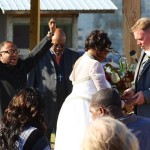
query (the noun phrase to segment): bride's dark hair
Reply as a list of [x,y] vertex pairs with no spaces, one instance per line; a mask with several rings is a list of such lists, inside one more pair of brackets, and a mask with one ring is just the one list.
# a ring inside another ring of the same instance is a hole
[[46,125],[44,121],[44,102],[42,97],[39,91],[35,89],[29,88],[25,88],[19,92],[14,96],[9,104],[7,109],[5,110],[4,115],[1,121],[0,126],[0,144],[2,149],[0,150],[13,150],[17,149],[15,145],[15,143],[18,138],[20,133],[23,131],[24,127],[31,126],[35,127],[44,132],[46,131]]
[[107,35],[107,33],[106,33],[102,30],[94,30],[86,37],[85,44],[85,51],[87,51],[89,49],[94,49],[100,51],[105,51],[106,48],[112,49],[109,47],[111,46],[111,42]]

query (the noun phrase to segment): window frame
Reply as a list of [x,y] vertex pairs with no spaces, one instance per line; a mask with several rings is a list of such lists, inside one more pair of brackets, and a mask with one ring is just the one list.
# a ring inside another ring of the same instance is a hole
[[[77,40],[77,29],[78,31],[77,26],[78,26],[77,23],[78,16],[73,16],[75,17],[61,18],[55,18],[56,24],[57,22],[57,27],[61,27],[60,28],[63,26],[70,26],[71,30],[70,28],[69,34],[72,35],[67,39],[70,39],[71,43],[71,47],[69,45],[69,49],[70,48],[74,47],[72,48],[77,48],[78,45]],[[28,17],[18,17],[8,16],[7,23],[7,39],[11,41],[13,41],[13,28],[14,24],[29,24],[30,26],[30,18]],[[41,23],[41,25],[48,25],[48,22],[51,17],[41,17],[40,21]],[[20,49],[20,54],[27,54],[25,53],[29,52],[29,48],[21,48],[17,47]],[[65,33],[67,38],[67,34],[69,33]],[[16,43],[15,43],[16,45],[18,44]],[[64,32],[66,32],[65,30]]]

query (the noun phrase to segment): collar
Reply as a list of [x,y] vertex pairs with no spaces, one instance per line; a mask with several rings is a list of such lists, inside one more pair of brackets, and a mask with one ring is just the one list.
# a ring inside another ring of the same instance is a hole
[[55,55],[52,49],[49,49],[50,53],[53,55]]
[[16,68],[16,67],[18,63],[14,66],[7,64],[5,64],[0,61],[0,65],[1,67],[13,69]]
[[133,113],[131,114],[125,115],[122,117],[121,117],[117,119],[125,124],[129,124],[128,123],[136,121],[138,117]]
[[[55,55],[53,50],[51,49],[49,49],[50,53],[53,55]],[[63,52],[62,53],[63,55]]]
[[85,52],[85,55],[93,59],[95,58],[90,54],[87,52]]

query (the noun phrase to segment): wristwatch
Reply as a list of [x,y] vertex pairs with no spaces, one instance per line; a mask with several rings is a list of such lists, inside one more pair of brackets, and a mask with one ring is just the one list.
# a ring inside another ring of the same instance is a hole
[[55,34],[53,32],[49,31],[48,30],[48,35],[54,36],[53,35]]

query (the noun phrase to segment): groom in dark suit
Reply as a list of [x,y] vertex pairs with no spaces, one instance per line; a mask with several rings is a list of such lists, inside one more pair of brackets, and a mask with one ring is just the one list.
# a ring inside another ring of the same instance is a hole
[[140,116],[149,117],[150,117],[150,19],[148,18],[142,18],[138,20],[131,29],[133,33],[136,40],[137,40],[137,44],[141,46],[142,50],[141,56],[140,56],[135,73],[133,85],[132,87],[124,91],[123,96],[127,105],[135,105],[135,113]]
[[43,95],[45,102],[45,117],[47,122],[48,130],[48,134],[47,132],[48,138],[49,138],[53,130],[56,132],[56,124],[58,115],[61,107],[65,99],[70,93],[72,90],[72,84],[69,78],[75,62],[79,57],[79,53],[76,52],[65,47],[66,38],[65,34],[60,28],[56,28],[56,30],[52,39],[53,46],[52,46],[46,54],[40,61],[28,76],[28,86],[31,86],[39,89]]

